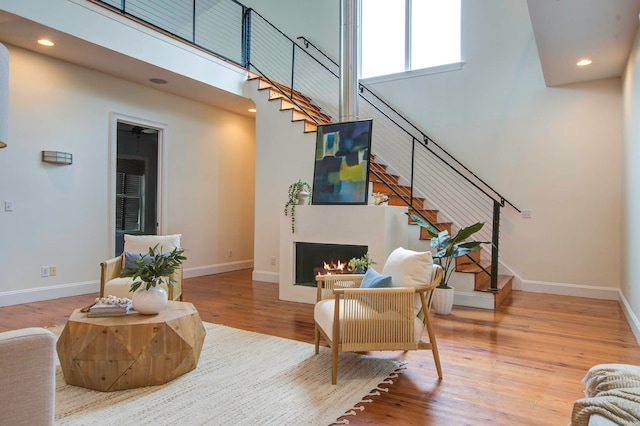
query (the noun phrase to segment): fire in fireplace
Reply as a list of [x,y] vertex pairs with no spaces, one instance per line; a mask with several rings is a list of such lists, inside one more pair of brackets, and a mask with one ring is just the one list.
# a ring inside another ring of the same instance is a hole
[[362,257],[368,250],[368,246],[356,245],[330,244],[299,242],[295,242],[295,269],[294,274],[295,280],[294,285],[316,286],[315,276],[319,274],[335,273],[351,273],[347,265],[349,260],[354,257]]

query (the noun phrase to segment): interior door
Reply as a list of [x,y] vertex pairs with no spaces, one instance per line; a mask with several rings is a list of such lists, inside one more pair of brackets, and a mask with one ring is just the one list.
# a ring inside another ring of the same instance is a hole
[[117,126],[117,143],[115,187],[114,201],[115,209],[115,255],[122,254],[124,243],[124,234],[153,235],[158,233],[158,191],[159,163],[158,130],[140,125],[118,121]]

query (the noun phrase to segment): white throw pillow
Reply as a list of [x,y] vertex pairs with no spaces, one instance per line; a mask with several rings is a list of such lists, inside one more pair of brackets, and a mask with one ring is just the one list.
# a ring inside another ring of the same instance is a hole
[[144,254],[148,253],[149,248],[153,248],[156,244],[159,244],[158,248],[160,249],[161,253],[166,253],[170,252],[175,248],[180,248],[180,242],[181,234],[167,235],[134,235],[124,234],[124,252]]
[[[386,261],[382,271],[382,275],[388,275],[392,277],[392,286],[397,287],[410,287],[423,286],[429,284],[432,275],[433,267],[432,253],[428,251],[424,252],[418,252],[400,247],[394,250],[389,256]],[[414,311],[417,315],[420,311],[422,307],[419,295],[416,295],[414,306]]]

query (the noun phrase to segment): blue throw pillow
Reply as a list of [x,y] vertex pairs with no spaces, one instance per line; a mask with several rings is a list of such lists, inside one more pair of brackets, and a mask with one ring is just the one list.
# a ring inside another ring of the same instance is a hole
[[[136,266],[134,262],[139,260],[141,254],[137,253],[125,252],[124,255],[124,261],[125,261],[124,265],[124,269],[133,268],[137,267]],[[144,254],[146,255],[143,255],[144,263],[148,265],[151,261],[151,260],[148,254]]]
[[390,276],[381,275],[372,268],[368,268],[365,274],[361,283],[360,288],[379,288],[392,287],[392,277]]

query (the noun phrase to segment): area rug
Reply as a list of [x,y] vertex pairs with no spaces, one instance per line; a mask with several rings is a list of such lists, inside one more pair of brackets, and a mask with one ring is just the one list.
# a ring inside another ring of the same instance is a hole
[[331,354],[329,348],[321,347],[320,355],[315,355],[313,345],[213,324],[205,323],[207,334],[197,368],[165,385],[112,392],[101,392],[66,384],[58,365],[56,374],[55,425],[190,425],[330,425],[345,414],[355,414],[353,407],[361,401],[371,402],[368,396],[382,390],[386,391],[402,367],[400,362],[351,353],[340,354],[337,385],[330,384]]

